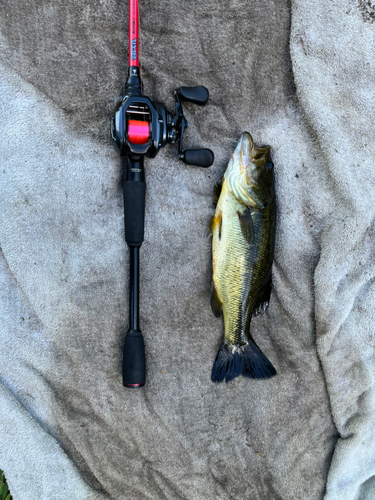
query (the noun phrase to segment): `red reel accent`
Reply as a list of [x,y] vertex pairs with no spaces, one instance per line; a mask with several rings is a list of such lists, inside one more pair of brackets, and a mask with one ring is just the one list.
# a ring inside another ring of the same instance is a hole
[[130,143],[137,144],[143,144],[147,143],[150,137],[150,126],[148,121],[128,120],[128,139]]

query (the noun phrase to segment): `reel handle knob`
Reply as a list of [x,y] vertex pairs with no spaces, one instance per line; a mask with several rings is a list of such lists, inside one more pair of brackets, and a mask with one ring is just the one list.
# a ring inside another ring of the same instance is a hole
[[183,101],[191,102],[201,106],[206,104],[208,100],[209,96],[209,92],[207,88],[203,86],[197,86],[193,87],[180,87],[177,92],[182,102]]
[[181,156],[180,156],[184,163],[186,164],[198,166],[206,168],[211,166],[214,161],[214,153],[209,149],[187,149],[182,152]]

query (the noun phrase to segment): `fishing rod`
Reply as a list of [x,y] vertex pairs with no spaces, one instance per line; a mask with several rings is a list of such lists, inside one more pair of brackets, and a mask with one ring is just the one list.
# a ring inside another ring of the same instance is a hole
[[119,104],[111,126],[112,143],[117,153],[124,158],[123,189],[124,197],[125,239],[130,251],[129,329],[125,338],[123,354],[123,386],[130,388],[138,388],[144,386],[146,378],[144,342],[139,320],[139,251],[144,239],[145,197],[146,186],[144,168],[144,158],[154,158],[160,149],[168,143],[177,143],[179,158],[186,164],[204,167],[212,166],[214,155],[210,149],[182,149],[182,141],[188,123],[183,113],[182,102],[187,101],[201,106],[207,103],[209,96],[208,90],[204,86],[181,87],[174,90],[175,102],[175,114],[169,113],[163,103],[155,102],[149,97],[143,95],[140,71],[139,48],[139,15],[138,0],[129,0],[129,61],[128,76],[125,87],[125,96]]

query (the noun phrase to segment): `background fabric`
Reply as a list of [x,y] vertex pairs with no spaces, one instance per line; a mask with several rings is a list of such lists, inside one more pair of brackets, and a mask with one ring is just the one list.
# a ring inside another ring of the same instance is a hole
[[[117,102],[123,96],[127,65],[127,2],[77,0],[20,2],[0,2],[0,381],[0,462],[15,500],[40,499],[264,500],[371,500],[375,499],[374,430],[374,202],[374,46],[375,6],[370,0],[216,1],[141,1],[141,55],[144,92],[173,110],[173,89],[182,85],[205,85],[211,92],[207,107],[184,106],[189,123],[185,147],[210,147],[215,153],[215,164],[206,170],[179,163],[175,147],[167,147],[146,164],[147,185],[145,242],[141,250],[141,324],[147,351],[147,385],[139,391],[125,390],[121,382],[121,357],[128,316],[128,252],[124,240],[121,162],[109,144],[109,125]],[[213,185],[220,180],[241,133],[249,130],[258,146],[269,144],[275,166],[278,211],[272,299],[267,314],[252,321],[253,336],[279,373],[268,381],[237,379],[228,384],[214,385],[209,376],[222,336],[222,324],[210,311],[211,244],[203,235],[213,211],[211,196]]]

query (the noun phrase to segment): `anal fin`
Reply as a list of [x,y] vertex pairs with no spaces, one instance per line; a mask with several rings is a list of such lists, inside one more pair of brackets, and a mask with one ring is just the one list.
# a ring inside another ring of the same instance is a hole
[[268,308],[271,293],[272,289],[272,281],[271,270],[269,274],[269,275],[265,283],[265,284],[261,290],[256,304],[254,310],[253,315],[254,317],[263,315],[266,311]]

